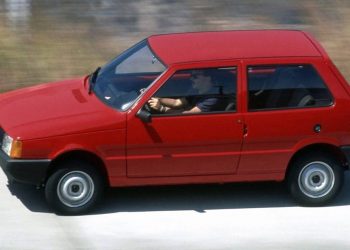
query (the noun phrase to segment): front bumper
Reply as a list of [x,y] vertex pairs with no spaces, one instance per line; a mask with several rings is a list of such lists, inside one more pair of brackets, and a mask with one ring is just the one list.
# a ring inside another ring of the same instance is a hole
[[35,160],[13,159],[9,157],[0,149],[0,165],[10,181],[14,180],[23,183],[33,184],[37,185],[42,183],[46,177],[48,168],[50,164],[51,160],[45,159]]

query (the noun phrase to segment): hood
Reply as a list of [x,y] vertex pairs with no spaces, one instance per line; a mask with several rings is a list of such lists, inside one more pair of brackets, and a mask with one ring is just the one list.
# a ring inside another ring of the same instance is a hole
[[50,137],[71,134],[83,133],[115,129],[125,128],[125,114],[111,108],[102,103],[94,94],[88,94],[87,86],[83,85],[86,78],[75,79],[52,83],[43,84],[36,86],[13,91],[6,93],[0,95],[0,125],[10,136],[24,140]]

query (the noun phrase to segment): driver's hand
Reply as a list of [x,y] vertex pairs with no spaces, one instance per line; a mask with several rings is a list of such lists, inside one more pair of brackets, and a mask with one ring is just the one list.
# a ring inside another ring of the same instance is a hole
[[161,107],[160,99],[155,97],[152,97],[149,101],[148,99],[148,103],[151,108],[159,111]]

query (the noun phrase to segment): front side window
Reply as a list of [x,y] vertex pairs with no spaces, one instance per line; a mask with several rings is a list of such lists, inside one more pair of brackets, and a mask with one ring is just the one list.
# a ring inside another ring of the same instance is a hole
[[248,77],[249,101],[248,106],[249,110],[279,109],[309,107],[318,107],[329,106],[333,103],[331,95],[324,82],[312,65],[277,65],[275,66],[252,66],[248,67]]
[[143,91],[147,87],[165,70],[165,67],[152,52],[148,45],[147,41],[145,40],[126,51],[106,65],[100,70],[97,76],[95,85],[93,90],[98,98],[105,103],[119,110],[124,111],[128,109],[136,100]]
[[155,94],[148,102],[147,104],[150,110],[154,114],[181,114],[202,113],[211,112],[236,111],[236,82],[237,74],[236,67],[230,67],[228,68],[216,68],[204,69],[182,70],[175,73]]

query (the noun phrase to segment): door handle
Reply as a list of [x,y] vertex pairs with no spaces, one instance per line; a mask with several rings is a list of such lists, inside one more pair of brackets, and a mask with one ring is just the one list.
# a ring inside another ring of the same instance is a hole
[[248,127],[245,123],[243,126],[243,136],[247,136],[248,134]]

